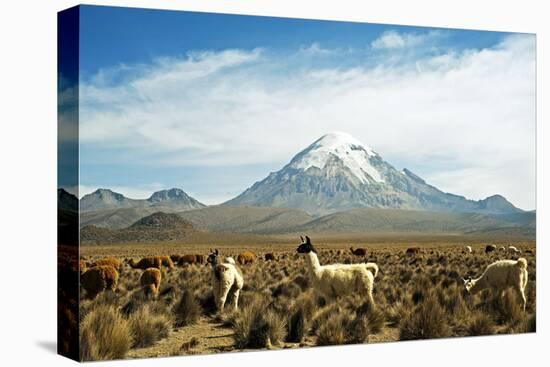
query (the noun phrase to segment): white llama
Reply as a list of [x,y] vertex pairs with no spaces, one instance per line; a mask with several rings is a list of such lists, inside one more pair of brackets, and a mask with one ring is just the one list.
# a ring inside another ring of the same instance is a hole
[[486,289],[490,289],[495,292],[498,292],[502,295],[507,288],[513,288],[521,299],[523,309],[525,312],[526,302],[525,289],[528,281],[527,262],[525,258],[519,258],[517,261],[513,260],[500,260],[488,265],[484,273],[478,278],[474,279],[468,278],[463,280],[466,289],[469,293],[474,294]]
[[304,256],[307,264],[309,275],[316,290],[328,298],[333,298],[356,293],[367,297],[367,301],[374,306],[373,291],[374,279],[378,272],[378,266],[374,263],[348,264],[334,264],[321,266],[318,259],[316,250],[312,244],[310,239],[307,235],[305,241],[301,236],[302,242],[296,251]]
[[223,312],[226,301],[228,297],[231,299],[233,309],[237,311],[238,305],[238,300],[240,291],[243,287],[244,281],[242,273],[232,258],[226,258],[225,262],[219,262],[218,257],[219,253],[217,249],[209,254],[207,261],[212,266],[212,282],[213,290],[216,306],[218,312]]

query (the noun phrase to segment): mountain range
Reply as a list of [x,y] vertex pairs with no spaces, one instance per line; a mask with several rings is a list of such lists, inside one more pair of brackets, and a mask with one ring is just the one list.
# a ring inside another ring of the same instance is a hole
[[[175,233],[182,233],[190,229],[211,232],[262,234],[371,232],[405,232],[473,234],[501,234],[533,237],[535,232],[536,213],[523,211],[498,194],[479,200],[471,200],[461,196],[441,191],[407,169],[399,171],[372,149],[345,133],[330,133],[323,136],[296,155],[280,170],[255,183],[238,196],[220,205],[208,207],[177,188],[155,192],[147,199],[131,199],[108,189],[99,189],[80,200],[80,226],[89,240],[100,238],[113,240],[131,237],[151,238],[143,232],[156,231],[154,226],[137,227],[141,220],[182,221],[179,231],[164,229],[156,234],[162,238],[172,238]],[[78,210],[79,199],[60,188],[58,192],[59,208],[65,210]],[[182,223],[189,223],[190,228],[185,227]]]
[[173,209],[182,210],[196,209],[205,207],[205,205],[186,194],[183,190],[176,188],[158,191],[152,194],[149,198],[140,200],[128,198],[121,194],[108,189],[99,189],[82,197],[80,201],[80,208],[82,212],[87,211],[111,209],[132,208],[161,207],[169,207]]

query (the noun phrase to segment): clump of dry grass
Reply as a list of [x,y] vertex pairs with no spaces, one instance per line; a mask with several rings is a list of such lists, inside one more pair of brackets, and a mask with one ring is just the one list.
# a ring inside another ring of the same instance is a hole
[[112,306],[101,305],[89,312],[82,322],[80,328],[81,360],[85,361],[102,360],[119,359],[124,358],[133,343],[131,331],[128,321]]
[[197,300],[192,292],[186,289],[183,292],[178,302],[174,305],[173,309],[173,313],[175,317],[174,325],[178,327],[190,325],[196,323],[199,318],[201,314],[201,306]]
[[487,335],[491,335],[495,334],[495,325],[493,319],[488,314],[481,312],[477,312],[469,318],[467,325],[467,335],[476,336]]
[[304,309],[300,307],[292,313],[289,318],[287,324],[287,341],[297,343],[302,342],[307,331],[307,322]]
[[390,304],[383,308],[384,310],[384,317],[392,327],[397,327],[405,314],[405,310],[402,302],[396,302],[391,304]]
[[344,324],[350,321],[348,313],[344,314],[332,313],[327,316],[326,320],[319,328],[316,333],[317,337],[317,345],[323,346],[326,345],[340,345],[345,343],[345,326]]
[[315,311],[315,296],[314,292],[305,292],[298,296],[291,309],[289,310],[287,318],[287,336],[286,340],[290,342],[298,343],[302,342],[308,331]]
[[285,320],[271,309],[266,310],[267,306],[266,301],[260,297],[256,297],[253,301],[246,305],[237,315],[234,322],[234,335],[235,347],[240,349],[247,348],[265,348],[283,341],[285,334],[286,325]]
[[370,333],[368,319],[360,315],[356,315],[348,310],[342,310],[339,312],[334,312],[328,317],[326,321],[317,331],[317,345],[323,346],[328,345],[355,344],[365,342]]
[[497,315],[497,319],[500,324],[509,323],[515,326],[521,322],[524,316],[523,311],[516,297],[516,294],[513,294],[511,290],[507,290],[509,291],[504,292],[503,296],[495,295],[492,305],[494,309],[494,311]]
[[203,294],[198,297],[198,301],[202,309],[204,314],[208,315],[212,315],[216,314],[217,309],[216,307],[215,298],[213,292],[210,290],[203,293]]
[[[370,333],[375,334],[379,333],[385,325],[386,320],[384,312],[377,307],[373,307],[367,303],[365,303],[362,308],[359,309],[358,316],[366,317],[369,327]],[[369,306],[368,307],[365,312],[361,311],[365,309],[365,306]]]
[[425,301],[421,303],[411,312],[407,314],[401,322],[400,327],[400,340],[426,339],[447,337],[451,335],[451,330],[448,324],[447,317],[444,310],[438,302],[436,297],[432,293],[427,295]]
[[313,315],[311,323],[311,331],[314,333],[328,321],[332,314],[340,312],[341,308],[338,304],[334,303],[322,308],[321,308]]
[[128,320],[133,337],[134,342],[132,347],[144,347],[152,345],[158,341],[169,336],[172,329],[172,319],[167,313],[159,312],[154,312],[149,305],[145,305],[145,306],[132,313]]

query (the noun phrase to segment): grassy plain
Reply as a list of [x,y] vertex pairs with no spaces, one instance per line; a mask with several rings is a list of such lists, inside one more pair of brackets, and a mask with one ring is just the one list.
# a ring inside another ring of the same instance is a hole
[[[396,234],[362,235],[324,235],[310,236],[318,251],[321,264],[341,263],[376,262],[380,269],[374,288],[375,307],[369,307],[365,300],[353,295],[334,300],[322,298],[312,289],[304,260],[294,252],[300,241],[296,236],[260,236],[219,233],[193,241],[82,246],[79,255],[86,261],[107,257],[115,257],[121,260],[153,255],[192,254],[208,254],[209,248],[217,248],[223,256],[235,256],[243,250],[253,251],[258,257],[254,264],[241,266],[245,284],[241,294],[238,312],[215,313],[213,307],[210,267],[204,264],[177,266],[173,269],[162,269],[163,277],[158,297],[146,297],[138,281],[142,271],[124,265],[116,292],[103,292],[93,300],[81,292],[80,315],[81,333],[97,334],[105,331],[91,329],[91,320],[112,320],[122,332],[115,335],[95,335],[86,342],[117,346],[113,351],[102,345],[89,345],[83,349],[91,351],[84,359],[134,358],[224,352],[257,349],[279,349],[341,344],[386,342],[404,340],[533,332],[536,328],[536,248],[533,240],[461,236]],[[527,312],[523,313],[515,294],[509,290],[501,297],[485,292],[472,296],[464,293],[461,277],[481,275],[487,265],[499,259],[516,259],[520,256],[528,260]],[[500,246],[514,245],[523,252],[519,255],[497,251],[486,255],[485,246],[490,243]],[[349,250],[350,246],[365,248],[368,254],[363,257],[354,256]],[[404,252],[410,247],[420,247],[420,254],[408,255]],[[265,253],[274,253],[277,261],[264,261]],[[473,247],[473,253],[464,252],[466,244]]]

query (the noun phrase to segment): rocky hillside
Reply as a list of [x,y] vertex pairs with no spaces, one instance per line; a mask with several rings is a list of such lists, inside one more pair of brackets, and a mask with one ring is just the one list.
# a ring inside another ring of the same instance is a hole
[[85,243],[106,244],[110,243],[137,242],[174,241],[181,240],[194,232],[193,225],[176,214],[158,212],[152,214],[137,221],[129,227],[121,229],[115,229],[103,228],[91,225],[81,228],[80,233],[81,241]]

